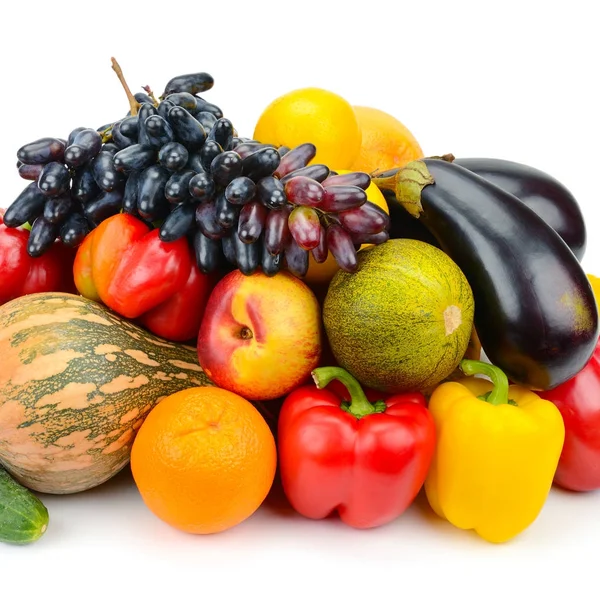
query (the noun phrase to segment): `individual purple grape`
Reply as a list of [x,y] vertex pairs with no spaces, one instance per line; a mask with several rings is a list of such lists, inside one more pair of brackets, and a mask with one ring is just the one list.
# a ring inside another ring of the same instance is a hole
[[26,180],[35,181],[37,180],[43,169],[44,165],[34,164],[36,165],[29,165],[24,163],[18,164],[18,172],[20,177]]
[[141,104],[138,113],[138,143],[147,146],[152,145],[147,131],[145,125],[146,120],[151,116],[159,113],[152,103],[145,102]]
[[276,211],[286,205],[287,199],[283,185],[280,180],[274,177],[266,177],[259,180],[256,185],[256,198],[268,208]]
[[170,171],[179,171],[185,167],[189,158],[189,152],[185,146],[177,142],[170,142],[162,146],[158,154],[159,161],[164,167]]
[[70,133],[68,137],[66,147],[67,147],[73,144],[76,136],[82,131],[87,128],[85,127],[78,127],[73,130]]
[[197,72],[173,77],[166,85],[162,97],[167,97],[170,95],[177,93],[186,92],[192,94],[203,92],[211,89],[214,84],[214,80],[212,76],[205,72]]
[[109,192],[105,191],[101,191],[97,197],[84,206],[84,213],[88,221],[96,227],[103,221],[115,214],[119,213],[122,208],[124,190],[119,187]]
[[365,191],[359,187],[353,186],[340,185],[336,186],[325,187],[324,190],[322,201],[319,207],[322,211],[335,213],[357,208],[363,205],[367,202],[367,196]]
[[288,224],[291,235],[299,246],[305,250],[311,250],[319,245],[321,224],[318,215],[314,209],[308,206],[297,206],[292,211],[288,219]]
[[299,278],[304,278],[308,270],[309,262],[309,252],[301,248],[290,235],[284,251],[285,253],[285,260],[288,271]]
[[216,204],[214,200],[196,205],[195,219],[198,227],[206,237],[215,240],[221,239],[228,232],[217,222]]
[[92,174],[97,185],[103,190],[108,192],[112,191],[121,185],[125,180],[124,176],[121,172],[117,171],[113,161],[113,156],[107,152],[99,152],[92,161]]
[[320,164],[314,164],[295,170],[280,179],[283,184],[293,177],[298,176],[303,176],[311,178],[318,182],[323,182],[328,176],[331,170],[326,165]]
[[98,132],[92,129],[87,128],[78,132],[74,138],[73,143],[68,146],[64,152],[64,160],[66,164],[72,167],[79,167],[93,158],[101,151],[102,143],[102,137]]
[[243,158],[243,174],[255,181],[272,174],[278,166],[281,159],[279,154],[275,148],[268,147],[259,150]]
[[45,165],[37,181],[41,192],[48,197],[53,197],[61,195],[69,189],[71,179],[69,171],[64,164],[57,162],[50,162]]
[[91,229],[88,221],[82,213],[78,212],[71,212],[62,224],[59,232],[61,240],[66,246],[75,247],[82,243],[84,239]]
[[169,121],[168,116],[169,110],[175,106],[177,106],[172,102],[168,100],[162,100],[164,101],[160,102],[157,108],[158,114]]
[[234,151],[226,151],[218,154],[212,161],[210,167],[210,171],[217,186],[226,186],[237,177],[241,176],[242,172],[242,166],[243,162],[240,156]]
[[220,193],[215,200],[217,222],[222,228],[227,229],[232,228],[237,222],[241,207],[230,203],[226,199],[224,193]]
[[248,142],[243,142],[237,145],[235,149],[238,154],[243,158],[245,158],[258,151],[263,149],[270,148],[274,148],[274,146],[269,144],[263,144],[253,141]]
[[197,174],[191,170],[182,170],[172,174],[165,187],[165,196],[170,203],[175,204],[185,201],[191,198],[189,187],[190,180]]
[[208,135],[208,139],[214,140],[224,149],[229,148],[233,138],[233,125],[229,119],[223,118],[219,118],[211,129]]
[[137,208],[139,190],[138,185],[140,177],[140,171],[132,171],[130,174],[126,182],[124,191],[122,207],[124,213],[130,214],[135,216],[138,215]]
[[208,201],[214,196],[215,190],[215,184],[213,179],[207,172],[199,172],[190,179],[188,188],[191,195],[196,199],[200,201]]
[[165,216],[170,212],[170,207],[165,195],[165,188],[171,173],[159,165],[153,165],[140,172],[138,183],[138,195],[137,210],[139,214],[143,219],[151,221]]
[[269,252],[274,255],[283,252],[290,237],[288,221],[289,213],[287,206],[281,210],[275,211],[269,211],[266,218],[264,230],[265,245]]
[[273,176],[280,178],[300,168],[307,166],[310,161],[316,156],[316,146],[311,143],[305,143],[297,146],[292,149],[283,156]]
[[371,177],[366,173],[358,171],[343,174],[330,176],[321,183],[326,188],[332,186],[355,186],[365,190],[368,188],[371,182]]
[[205,131],[210,131],[218,119],[215,115],[210,112],[204,111],[193,114],[194,118],[200,123]]
[[138,136],[139,122],[138,116],[128,116],[123,119],[120,123],[120,127],[119,127],[121,134],[136,141]]
[[220,154],[223,150],[219,144],[213,140],[207,140],[202,147],[199,152],[201,163],[203,168],[206,172],[210,172],[212,163],[215,157]]
[[235,232],[232,232],[231,237],[235,251],[237,267],[244,275],[250,275],[257,270],[261,263],[262,253],[262,244],[258,241],[251,243],[244,243]]
[[222,246],[220,240],[215,240],[205,236],[199,229],[194,234],[193,245],[196,260],[198,267],[202,273],[207,274],[214,272],[220,265],[223,255]]
[[288,180],[284,187],[285,193],[288,201],[294,204],[299,205],[316,206],[320,204],[322,200],[324,190],[321,184],[308,177],[300,176]]
[[291,149],[290,147],[283,145],[281,147],[280,145],[277,149],[281,157],[282,157],[290,151]]
[[254,243],[260,236],[263,230],[267,216],[267,210],[264,205],[257,201],[253,201],[243,206],[239,214],[238,227],[238,234],[241,240],[245,243]]
[[125,136],[121,131],[121,122],[116,122],[113,126],[111,130],[111,134],[112,140],[118,149],[123,149],[128,147],[137,143],[136,139]]
[[237,260],[236,251],[234,243],[234,238],[237,238],[237,232],[232,232],[228,235],[224,236],[221,240],[221,244],[223,253],[227,262],[232,266],[237,267]]
[[96,183],[93,175],[92,164],[88,163],[76,171],[72,179],[71,193],[74,198],[84,204],[97,197],[100,192],[100,188]]
[[69,192],[63,193],[63,195],[51,198],[47,200],[44,206],[43,215],[44,219],[53,224],[61,224],[66,218],[71,211],[72,207],[72,200]]
[[119,152],[120,148],[115,144],[111,142],[107,142],[109,143],[104,143],[102,146],[101,151],[107,152],[109,153],[114,157],[117,152]]
[[38,216],[35,220],[32,225],[28,239],[27,248],[27,253],[32,257],[38,257],[45,253],[52,245],[58,236],[59,232],[59,225],[51,223],[42,216]]
[[[142,170],[150,166],[156,162],[156,148],[151,146],[143,146],[139,144],[133,144],[121,150],[120,150],[111,158],[115,169],[122,173],[127,173],[134,171]],[[105,152],[103,150],[99,156]]]
[[327,237],[326,235],[328,249],[335,259],[338,265],[343,271],[351,273],[355,272],[357,268],[357,261],[356,250],[350,234],[339,225],[335,224],[330,224],[327,229]]
[[63,161],[65,150],[65,145],[62,140],[55,138],[48,137],[39,139],[23,146],[17,152],[17,157],[22,163],[31,165],[38,164],[45,164],[52,161]]
[[159,148],[168,143],[174,141],[175,137],[174,131],[168,121],[159,115],[157,114],[148,117],[145,121],[144,126],[148,139],[149,145]]
[[261,249],[261,267],[264,274],[268,276],[272,276],[278,273],[281,269],[283,265],[284,259],[283,253],[273,255],[268,250],[264,238],[262,238]]
[[367,244],[371,244],[378,245],[386,242],[389,238],[389,233],[386,229],[382,231],[374,234],[351,234],[352,240],[354,244],[358,245]]
[[189,151],[197,151],[204,145],[206,137],[205,127],[194,118],[185,108],[178,106],[173,106],[168,113],[168,119],[174,133],[176,140],[185,146]]
[[255,196],[256,185],[252,180],[246,177],[237,177],[226,186],[225,193],[225,197],[230,203],[238,205],[243,205],[249,202]]
[[342,212],[338,213],[339,220],[344,229],[353,234],[370,233],[375,234],[389,228],[390,220],[385,211],[378,206],[370,202],[366,202],[362,206]]
[[217,106],[208,102],[199,96],[195,95],[196,105],[196,109],[192,112],[195,116],[201,113],[209,113],[213,115],[216,119],[222,118],[223,114],[222,110]]
[[311,250],[312,255],[314,260],[318,263],[324,263],[328,256],[327,237],[327,228],[325,224],[321,224],[319,232],[319,241],[318,245]]
[[174,208],[165,218],[159,230],[159,237],[162,241],[167,242],[175,241],[185,236],[192,227],[195,219],[196,206],[191,203],[181,203]]
[[18,227],[28,222],[31,223],[42,214],[45,203],[47,199],[38,187],[36,182],[31,182],[8,207],[3,218],[5,226],[10,227]]
[[177,92],[168,95],[166,99],[173,104],[184,108],[189,111],[195,111],[197,108],[197,102],[196,97],[192,94],[188,92]]

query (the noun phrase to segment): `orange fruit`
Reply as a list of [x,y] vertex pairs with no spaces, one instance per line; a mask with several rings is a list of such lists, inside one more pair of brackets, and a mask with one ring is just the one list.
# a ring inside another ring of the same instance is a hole
[[371,174],[377,170],[384,170],[403,166],[409,162],[424,157],[423,152],[417,140],[404,124],[390,114],[374,108],[361,106],[353,106],[362,134],[362,143],[358,154],[350,168],[355,171],[363,171]]
[[[327,259],[322,263],[317,263],[310,253],[309,258],[309,268],[304,280],[311,287],[316,286],[317,288],[328,284],[339,268],[332,254],[328,253]],[[384,196],[375,183],[371,182],[366,191],[368,201],[382,208],[385,212],[389,214],[389,210]],[[352,171],[343,169],[333,169],[339,174],[344,174]],[[370,246],[368,244],[364,244],[361,248]]]
[[215,387],[192,387],[166,397],[151,411],[141,426],[133,444],[131,456],[131,468],[135,482],[145,504],[159,518],[175,528],[188,533],[206,534],[224,531],[242,522],[254,513],[265,499],[273,483],[276,467],[276,447],[273,435],[265,420],[252,404],[237,394]]
[[301,88],[280,96],[268,105],[258,119],[253,136],[257,141],[277,145],[285,145],[292,148],[300,144],[310,142],[316,146],[317,152],[312,163],[334,164],[341,168],[348,168],[356,158],[361,144],[361,134],[356,115],[351,105],[342,97],[330,91],[319,88]]

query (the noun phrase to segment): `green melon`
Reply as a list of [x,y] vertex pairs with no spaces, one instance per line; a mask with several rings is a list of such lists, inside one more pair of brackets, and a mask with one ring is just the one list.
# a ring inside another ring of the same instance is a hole
[[466,351],[473,327],[474,301],[470,285],[461,270],[442,250],[421,241],[406,239],[394,239],[358,252],[358,271],[352,274],[339,270],[331,281],[323,306],[324,325],[333,354],[339,365],[346,369],[364,385],[383,392],[394,393],[427,389],[438,384],[455,370]]

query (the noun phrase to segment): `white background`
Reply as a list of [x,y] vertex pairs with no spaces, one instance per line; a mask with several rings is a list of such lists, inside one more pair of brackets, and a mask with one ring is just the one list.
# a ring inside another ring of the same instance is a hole
[[[251,136],[259,112],[279,94],[307,85],[328,88],[354,103],[377,107],[395,115],[411,129],[428,155],[452,152],[458,157],[481,156],[508,158],[542,168],[564,182],[579,199],[588,223],[589,241],[584,267],[600,275],[600,238],[595,234],[599,193],[600,96],[600,38],[591,0],[562,2],[410,2],[239,2],[126,2],[6,2],[2,4],[0,111],[2,125],[0,206],[7,207],[25,185],[15,172],[15,152],[22,144],[46,135],[65,137],[75,126],[97,127],[126,113],[126,99],[110,67],[110,56],[117,56],[133,89],[148,83],[158,92],[173,75],[203,70],[215,76],[215,87],[204,96],[222,107],[242,135]],[[42,540],[25,548],[0,545],[0,597],[49,598],[252,598],[442,598],[453,592],[465,598],[541,598],[545,593],[597,596],[597,565],[600,552],[600,493],[579,495],[553,490],[539,519],[522,536],[503,546],[490,545],[435,518],[421,499],[395,523],[381,529],[361,532],[349,529],[334,519],[322,523],[303,520],[277,501],[277,494],[247,522],[225,533],[207,537],[187,536],[164,525],[144,507],[127,469],[109,483],[86,493],[62,497],[42,496],[51,514],[51,525]]]

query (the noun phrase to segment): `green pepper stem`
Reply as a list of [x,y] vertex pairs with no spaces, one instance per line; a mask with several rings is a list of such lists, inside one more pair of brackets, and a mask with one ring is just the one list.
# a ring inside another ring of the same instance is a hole
[[350,395],[351,401],[347,408],[347,412],[359,419],[367,415],[379,412],[376,408],[367,398],[359,382],[345,370],[339,367],[320,367],[313,370],[311,374],[314,381],[319,389],[326,387],[331,381],[337,379],[346,387]]
[[488,376],[491,380],[494,387],[490,394],[483,399],[490,404],[495,405],[507,404],[509,402],[508,393],[509,384],[508,379],[504,372],[497,367],[485,362],[476,360],[464,359],[458,364],[462,372],[469,376],[480,374]]

